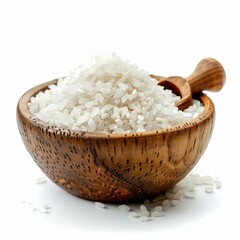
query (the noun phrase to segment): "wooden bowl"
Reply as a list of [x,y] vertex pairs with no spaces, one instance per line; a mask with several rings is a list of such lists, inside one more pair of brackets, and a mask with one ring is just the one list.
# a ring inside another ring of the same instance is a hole
[[17,108],[17,121],[19,130],[24,143],[28,151],[36,163],[45,174],[56,184],[72,194],[82,198],[98,201],[113,202],[122,202],[134,200],[140,200],[156,196],[165,191],[183,179],[196,164],[204,152],[210,139],[214,124],[215,113],[213,101],[206,95],[201,93],[198,97],[205,107],[204,112],[195,119],[184,124],[156,131],[141,133],[115,134],[105,134],[75,131],[55,127],[45,123],[35,118],[28,110],[28,103],[31,97],[35,95],[40,91],[44,91],[51,84],[56,83],[56,79],[42,84],[31,89],[24,94],[20,99]]

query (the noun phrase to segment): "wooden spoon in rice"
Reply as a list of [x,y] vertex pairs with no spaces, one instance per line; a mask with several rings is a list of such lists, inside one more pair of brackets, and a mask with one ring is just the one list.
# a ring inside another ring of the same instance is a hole
[[175,94],[182,98],[175,104],[181,110],[188,108],[192,103],[192,97],[196,94],[200,93],[205,90],[209,91],[216,92],[221,90],[225,83],[226,77],[225,71],[221,64],[216,60],[212,58],[205,58],[199,62],[194,71],[190,76],[184,79],[184,78],[177,76],[165,77],[153,75],[150,75],[150,77],[154,78],[159,82],[157,83],[167,89],[171,89]]

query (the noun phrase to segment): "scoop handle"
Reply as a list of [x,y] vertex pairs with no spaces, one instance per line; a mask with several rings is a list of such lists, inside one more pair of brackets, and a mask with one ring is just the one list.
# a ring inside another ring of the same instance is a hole
[[204,90],[216,92],[221,90],[225,83],[226,77],[225,71],[221,64],[216,60],[212,58],[205,58],[199,62],[194,71],[190,76],[186,78],[191,88],[192,94],[193,95],[197,93],[201,92]]

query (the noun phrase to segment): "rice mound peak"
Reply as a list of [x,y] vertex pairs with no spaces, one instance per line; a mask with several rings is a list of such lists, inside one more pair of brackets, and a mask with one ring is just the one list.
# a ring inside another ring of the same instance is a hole
[[183,111],[178,110],[175,104],[181,97],[174,95],[171,90],[166,90],[161,86],[158,85],[156,80],[151,78],[148,72],[141,69],[136,65],[124,60],[114,53],[110,54],[100,55],[95,56],[88,62],[73,69],[67,77],[59,79],[56,85],[50,85],[48,89],[43,92],[39,92],[35,97],[32,97],[29,103],[29,110],[35,117],[49,124],[60,127],[75,130],[105,133],[118,133],[141,132],[150,131],[165,128],[184,123],[196,117],[202,112],[204,108],[198,100],[193,100],[193,105]]

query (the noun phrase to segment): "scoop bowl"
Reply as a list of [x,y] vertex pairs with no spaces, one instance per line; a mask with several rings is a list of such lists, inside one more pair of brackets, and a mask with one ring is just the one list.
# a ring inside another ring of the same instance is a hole
[[28,103],[31,97],[36,95],[39,91],[43,91],[48,88],[48,85],[56,83],[57,79],[42,84],[35,87],[26,92],[19,100],[17,108],[17,120],[19,131],[26,148],[35,162],[46,175],[52,181],[65,190],[74,195],[82,198],[96,201],[113,202],[123,202],[140,200],[156,196],[172,187],[187,175],[199,160],[208,145],[214,125],[215,113],[214,104],[208,96],[202,93],[197,97],[205,107],[204,112],[200,114],[197,118],[184,124],[156,131],[140,133],[116,134],[106,134],[75,131],[59,128],[45,123],[36,118],[29,112]]

